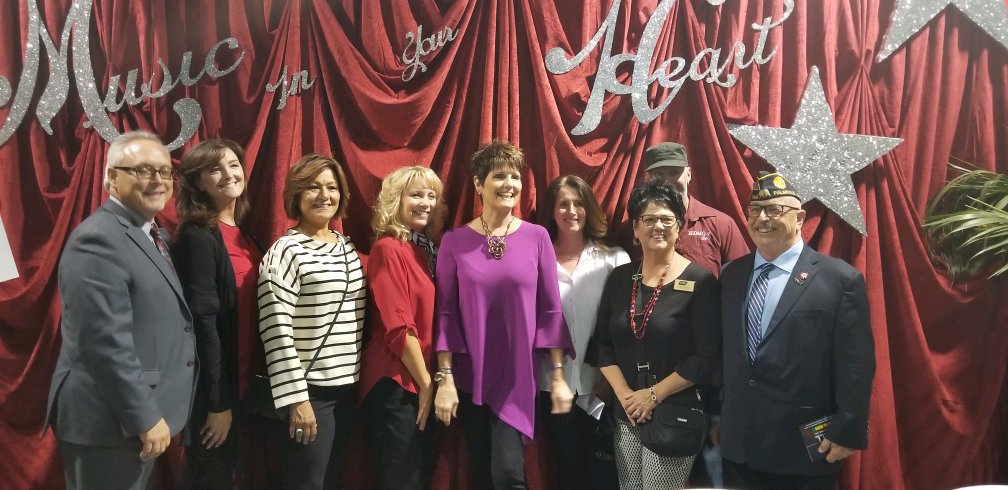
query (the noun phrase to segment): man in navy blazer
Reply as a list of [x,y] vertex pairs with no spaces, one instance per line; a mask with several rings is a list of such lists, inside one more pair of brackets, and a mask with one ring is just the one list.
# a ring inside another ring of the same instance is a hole
[[[805,216],[799,195],[782,176],[763,172],[755,183],[748,211],[748,230],[758,250],[727,264],[722,271],[723,399],[721,410],[720,441],[727,488],[762,489],[834,489],[842,460],[867,446],[869,401],[875,368],[874,350],[864,278],[861,273],[843,261],[820,254],[804,244],[800,232]],[[818,445],[807,448],[798,426],[826,416],[832,417]]]
[[50,390],[46,427],[53,426],[63,459],[68,489],[145,489],[156,457],[164,452],[173,436],[185,426],[191,407],[197,368],[192,320],[176,275],[167,255],[167,244],[153,219],[172,196],[172,167],[168,151],[154,134],[139,132],[123,134],[109,146],[104,177],[110,199],[73,231],[61,257],[58,274],[62,311],[61,329],[62,343]]

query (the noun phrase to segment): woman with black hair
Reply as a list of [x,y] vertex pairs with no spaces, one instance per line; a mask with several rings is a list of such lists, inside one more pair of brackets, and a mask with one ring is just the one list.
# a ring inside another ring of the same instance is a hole
[[650,182],[633,190],[629,202],[629,214],[633,224],[634,242],[642,248],[642,260],[618,267],[610,274],[602,294],[593,341],[594,363],[612,386],[619,404],[613,407],[617,427],[614,435],[615,454],[621,487],[625,489],[656,488],[682,488],[696,456],[678,457],[661,456],[644,447],[641,441],[640,426],[648,423],[656,406],[670,397],[700,403],[696,385],[708,383],[720,361],[719,290],[716,280],[711,273],[676,252],[675,245],[685,212],[681,198],[674,189],[656,182]]

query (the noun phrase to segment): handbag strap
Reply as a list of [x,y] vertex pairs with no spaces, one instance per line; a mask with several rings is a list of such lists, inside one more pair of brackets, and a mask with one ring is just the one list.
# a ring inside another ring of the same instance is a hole
[[[647,347],[644,338],[638,339],[634,338],[634,347],[636,355],[636,371],[639,379],[640,374],[645,373],[653,374],[650,367],[647,354]],[[671,401],[681,398],[685,398],[687,394],[694,393],[698,401],[701,401],[701,396],[698,388],[695,384],[669,396],[665,399]],[[658,380],[655,374],[653,378],[656,384]],[[641,389],[646,387],[639,387],[636,389]],[[639,284],[634,287],[640,287]],[[637,313],[632,311],[631,314]]]
[[[650,365],[648,361],[647,348],[645,341],[645,337],[639,338],[641,339],[634,338],[634,347],[636,355],[636,372],[638,376],[642,373],[651,373]],[[638,289],[638,297],[643,293],[641,285],[643,281],[642,279],[634,282],[634,287]],[[633,315],[637,314],[636,310],[629,313]],[[638,389],[645,388],[643,387],[639,387]]]
[[[319,344],[319,348],[315,350],[313,357],[305,371],[305,380],[314,366],[328,338],[332,332],[338,317],[344,304],[347,295],[343,294],[336,306],[334,315],[332,319],[329,323],[329,328]],[[346,281],[349,286],[349,261],[347,257],[345,241],[342,235],[340,235],[340,243],[343,254],[343,263],[347,276]]]

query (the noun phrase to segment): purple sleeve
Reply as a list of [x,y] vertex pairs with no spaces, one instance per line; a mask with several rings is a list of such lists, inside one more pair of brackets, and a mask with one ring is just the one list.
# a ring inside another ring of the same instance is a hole
[[576,357],[568,327],[562,313],[562,305],[560,300],[555,252],[545,229],[541,229],[539,243],[538,277],[536,307],[536,330],[533,348],[542,349],[561,348],[565,350],[566,355],[572,359]]
[[467,353],[465,339],[461,327],[461,317],[459,307],[457,266],[452,250],[453,238],[450,233],[445,235],[438,252],[436,264],[436,332],[434,348],[437,352]]

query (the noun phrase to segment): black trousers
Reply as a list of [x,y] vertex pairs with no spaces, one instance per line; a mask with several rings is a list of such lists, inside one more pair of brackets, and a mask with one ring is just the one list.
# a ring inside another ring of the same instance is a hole
[[524,490],[526,486],[524,467],[524,446],[520,432],[500,419],[486,406],[473,404],[471,394],[459,391],[459,400],[458,417],[469,448],[470,460],[470,486],[471,490],[504,489]]
[[118,447],[96,447],[79,445],[60,440],[58,442],[63,461],[67,490],[107,489],[112,490],[144,490],[148,487],[154,464],[154,460],[143,462],[139,456],[141,446],[138,437],[136,444]]
[[354,422],[356,384],[335,387],[325,387],[309,386],[310,402],[316,418],[318,429],[316,440],[307,444],[302,444],[289,437],[285,439],[285,447],[287,466],[285,488],[289,490],[321,490],[324,486],[326,475],[332,459],[334,467],[330,474],[338,489],[343,456]]
[[371,451],[375,474],[375,488],[386,490],[417,490],[429,487],[435,453],[432,443],[432,433],[436,428],[437,422],[433,415],[429,416],[425,430],[420,431],[416,424],[419,400],[417,395],[404,389],[394,380],[386,377],[378,381],[365,397],[362,404],[362,412],[367,442]]
[[837,482],[837,474],[822,476],[811,476],[769,473],[756,470],[743,463],[736,463],[727,459],[723,459],[724,483],[726,488],[745,490],[835,490]]
[[[615,464],[612,456],[612,437],[611,432],[599,439],[600,422],[589,415],[579,407],[575,405],[568,414],[551,414],[552,404],[549,392],[539,391],[537,402],[541,418],[544,422],[545,430],[555,470],[557,488],[563,490],[580,490],[584,489],[609,490],[618,488],[618,479]],[[606,459],[596,457],[597,441],[605,445],[610,457]],[[603,417],[609,416],[604,412]]]
[[234,487],[233,478],[234,474],[239,434],[240,417],[240,409],[232,409],[232,423],[228,433],[228,437],[222,445],[216,448],[208,449],[202,443],[202,437],[199,432],[206,420],[208,413],[192,413],[192,418],[188,426],[187,445],[185,449],[185,462],[182,476],[183,480],[183,488],[196,490],[209,489],[228,489]]

